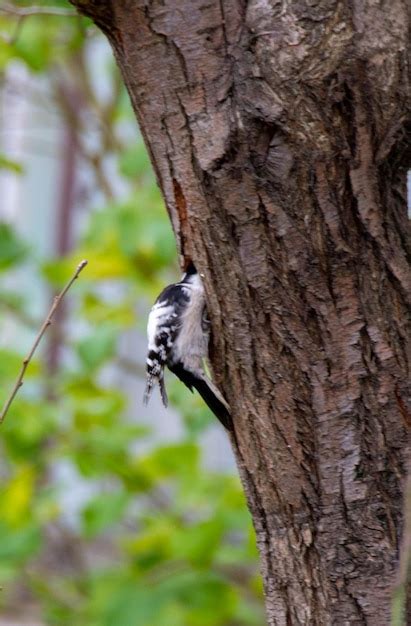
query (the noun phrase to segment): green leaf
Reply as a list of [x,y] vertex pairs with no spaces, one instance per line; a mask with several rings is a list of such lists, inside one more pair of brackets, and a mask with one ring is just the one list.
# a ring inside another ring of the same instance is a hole
[[150,163],[144,143],[141,140],[134,143],[120,156],[119,163],[119,170],[122,175],[130,178],[135,179],[140,177],[148,172],[149,172],[152,177]]
[[210,566],[216,552],[219,548],[225,528],[220,519],[212,519],[189,525],[186,524],[174,532],[172,538],[172,549],[175,556],[182,559],[186,559],[194,565],[204,567]]
[[30,400],[20,395],[14,401],[10,409],[2,428],[3,441],[9,455],[12,459],[25,461],[32,459],[39,463],[44,460],[41,453],[45,443],[53,433],[57,425],[56,413],[53,407],[41,401]]
[[114,595],[104,617],[102,626],[154,626],[162,623],[159,619],[164,604],[165,598],[151,590],[146,588],[138,588],[137,585],[131,585]]
[[104,531],[111,526],[120,521],[129,502],[129,495],[124,492],[113,492],[99,495],[89,502],[83,510],[82,516],[85,535],[88,539]]
[[111,298],[105,300],[103,297],[92,292],[87,292],[84,296],[82,304],[81,314],[89,320],[94,325],[105,323],[110,323],[122,329],[135,325],[136,317],[133,308],[134,304],[129,293],[127,299],[120,301],[113,302]]
[[192,626],[223,626],[230,618],[236,605],[236,595],[223,579],[211,573],[197,571],[195,572],[188,572],[175,573],[165,579],[159,587],[162,596],[179,604],[185,609],[187,622]]
[[118,332],[114,327],[105,325],[107,326],[100,326],[95,332],[90,334],[84,339],[77,344],[77,352],[82,362],[86,367],[88,369],[94,369],[102,365],[105,361],[113,356],[115,350]]
[[24,528],[12,529],[7,526],[4,522],[0,521],[0,561],[3,563],[7,561],[11,563],[19,563],[34,555],[39,549],[41,545],[41,537],[39,529],[35,525],[30,525]]
[[26,245],[17,237],[10,225],[4,222],[0,222],[0,271],[7,269],[22,262],[27,257],[28,249]]
[[24,170],[22,164],[12,159],[1,153],[0,154],[0,169],[4,169],[8,170],[17,174],[23,174]]
[[168,517],[160,517],[146,524],[146,527],[141,529],[137,536],[123,542],[126,550],[132,557],[134,562],[141,571],[146,571],[169,561],[172,556],[172,548],[171,544],[174,532],[174,525]]
[[25,62],[33,72],[39,72],[45,69],[46,65],[50,62],[53,49],[52,40],[52,29],[55,30],[55,25],[50,21],[48,22],[49,30],[44,29],[44,21],[35,16],[30,19],[25,21],[17,38],[11,46],[15,56]]
[[180,444],[172,444],[159,447],[146,457],[141,459],[139,463],[146,471],[150,475],[157,478],[164,478],[174,476],[189,476],[192,480],[198,469],[199,452],[198,447],[192,443],[182,443]]

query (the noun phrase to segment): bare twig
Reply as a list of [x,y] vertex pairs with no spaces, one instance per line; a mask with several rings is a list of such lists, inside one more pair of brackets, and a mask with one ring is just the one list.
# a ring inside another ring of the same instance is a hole
[[24,360],[20,372],[13,389],[0,414],[0,424],[2,423],[19,389],[23,384],[23,380],[25,372],[46,330],[51,323],[56,310],[67,292],[78,277],[81,272],[87,264],[87,260],[81,261],[72,277],[61,292],[55,297],[51,308],[45,320],[42,325],[30,351]]
[[74,10],[61,8],[59,7],[44,7],[40,6],[18,7],[12,4],[3,3],[0,9],[0,13],[4,13],[18,17],[26,17],[34,15],[49,15],[54,16],[77,17],[80,15]]

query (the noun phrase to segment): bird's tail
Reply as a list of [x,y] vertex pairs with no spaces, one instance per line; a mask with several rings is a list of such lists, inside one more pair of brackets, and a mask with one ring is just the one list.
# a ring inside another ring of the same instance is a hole
[[166,408],[168,404],[168,399],[165,386],[164,379],[164,374],[163,369],[160,373],[155,375],[149,372],[147,374],[147,378],[146,385],[143,397],[143,404],[146,406],[148,403],[152,393],[153,388],[158,381],[158,383],[163,404]]
[[201,396],[207,405],[227,430],[232,430],[232,421],[229,406],[228,404],[220,392],[211,380],[205,377],[196,379],[193,385]]
[[232,421],[229,406],[220,392],[211,380],[199,372],[194,373],[189,370],[184,368],[180,363],[178,363],[168,368],[191,390],[196,389],[210,409],[227,430],[232,430]]

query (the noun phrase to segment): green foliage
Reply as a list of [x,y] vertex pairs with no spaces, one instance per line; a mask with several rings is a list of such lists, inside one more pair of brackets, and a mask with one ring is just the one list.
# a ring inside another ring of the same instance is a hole
[[5,156],[5,155],[0,153],[0,169],[5,169],[18,174],[22,174],[24,170],[21,164],[10,158]]
[[[69,9],[73,7],[64,0],[60,2],[56,1],[49,3],[44,0],[35,4],[45,10],[49,6],[51,10],[49,15],[31,15],[29,19],[18,20],[18,12],[26,7],[32,8],[33,3],[20,1],[14,3],[16,10],[16,16],[0,13],[0,27],[2,36],[0,40],[0,68],[5,68],[12,60],[18,60],[25,64],[30,71],[38,75],[49,71],[55,64],[57,59],[66,60],[68,55],[77,53],[84,46],[84,36],[86,27],[90,24],[90,20],[81,17],[69,18],[52,15],[52,8],[58,8]],[[12,2],[7,5],[13,6]]]
[[[94,113],[100,108],[109,132],[101,142],[102,155],[114,159],[123,192],[107,194],[99,207],[90,210],[73,252],[63,258],[49,258],[23,240],[9,224],[0,224],[0,332],[0,403],[5,400],[41,322],[20,282],[27,269],[38,291],[53,292],[65,283],[82,257],[90,263],[68,295],[66,313],[70,320],[58,340],[66,353],[57,370],[51,370],[47,360],[52,334],[48,334],[43,348],[27,370],[25,381],[1,429],[0,565],[1,606],[11,608],[20,588],[41,610],[44,621],[52,626],[255,626],[263,624],[262,597],[253,530],[237,476],[205,471],[200,437],[214,420],[202,402],[176,381],[169,381],[171,403],[181,413],[185,427],[180,441],[160,443],[144,423],[144,407],[131,405],[121,385],[115,386],[107,372],[115,368],[117,381],[130,372],[119,358],[119,342],[124,333],[137,326],[144,332],[148,307],[165,283],[175,278],[177,268],[174,238],[142,141],[136,131],[120,141],[119,125],[135,123],[123,88],[107,110],[92,91],[92,67],[82,69],[90,74],[82,102]],[[8,72],[10,62],[21,62],[33,76],[48,79],[62,108],[59,78],[61,67],[74,69],[87,54],[87,45],[98,36],[86,19],[41,15],[20,20],[0,13],[0,72]],[[64,504],[74,486],[66,484],[57,470],[64,465],[89,494],[76,513]],[[2,153],[0,167],[23,181],[28,168]],[[49,539],[50,529],[62,536],[59,550],[65,557],[50,565],[55,549]],[[72,9],[68,1],[36,2],[36,6]],[[115,82],[115,74],[111,65],[102,79]],[[135,361],[136,377],[141,375],[142,363]],[[30,2],[18,2],[15,7],[30,6]]]
[[27,247],[16,235],[9,225],[5,223],[0,223],[0,271],[11,267],[15,264],[23,260],[27,251]]

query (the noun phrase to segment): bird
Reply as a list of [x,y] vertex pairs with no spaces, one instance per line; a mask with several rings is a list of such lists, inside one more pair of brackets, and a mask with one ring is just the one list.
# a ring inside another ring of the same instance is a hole
[[180,281],[167,286],[157,298],[149,314],[147,327],[148,351],[146,362],[147,378],[143,401],[147,405],[154,387],[158,383],[163,404],[167,408],[168,401],[164,378],[164,370],[165,366],[191,390],[196,389],[207,405],[227,430],[233,429],[229,405],[215,385],[205,373],[204,363],[207,362],[210,332],[210,324],[207,313],[205,292],[201,277],[191,261]]

